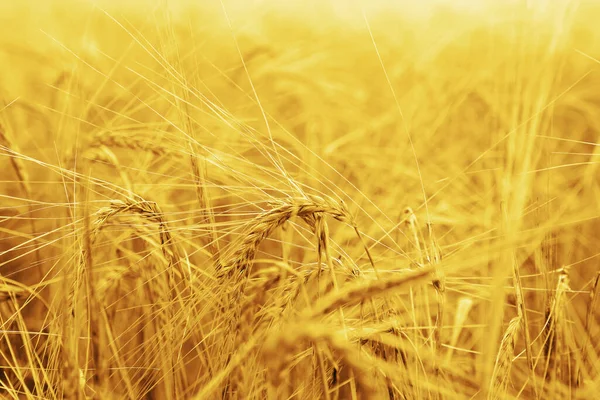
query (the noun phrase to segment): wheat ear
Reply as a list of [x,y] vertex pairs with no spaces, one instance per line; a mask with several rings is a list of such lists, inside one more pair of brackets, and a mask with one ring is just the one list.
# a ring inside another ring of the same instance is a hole
[[523,320],[522,316],[518,315],[511,320],[503,336],[497,356],[492,375],[492,379],[490,385],[490,390],[488,393],[488,400],[492,400],[504,398],[510,378],[510,374],[514,353],[515,344],[520,331],[522,327]]
[[190,155],[190,159],[193,177],[196,188],[196,194],[200,208],[201,218],[202,223],[206,226],[209,227],[211,236],[209,242],[209,248],[216,263],[218,263],[220,258],[220,248],[219,239],[216,226],[215,219],[211,203],[211,199],[206,180],[207,170],[206,160],[197,155],[196,146],[190,142],[189,145],[191,154]]
[[[3,125],[0,122],[0,146],[5,146],[9,153],[11,165],[16,175],[25,197],[31,199],[31,188],[29,182],[29,176],[22,160],[18,154],[18,149],[13,141],[9,138]],[[34,217],[33,216],[33,207],[30,201],[28,204],[28,208],[30,215],[29,222],[32,236],[35,236],[37,231]],[[40,280],[43,275],[40,255],[37,247],[34,253],[39,267],[38,271]]]
[[129,199],[112,201],[110,206],[102,208],[95,213],[95,219],[90,225],[88,237],[89,245],[82,249],[68,299],[68,305],[67,310],[75,317],[75,305],[78,298],[79,289],[84,277],[85,267],[92,246],[97,236],[109,219],[127,213],[132,213],[138,215],[147,221],[158,225],[161,249],[167,262],[165,271],[158,271],[149,275],[163,276],[166,271],[165,279],[155,280],[153,285],[147,285],[150,297],[159,309],[157,322],[163,335],[164,346],[162,354],[167,358],[165,375],[163,381],[169,392],[173,391],[173,384],[172,373],[174,369],[174,332],[171,328],[171,312],[170,308],[166,311],[160,309],[164,305],[171,305],[173,301],[173,294],[176,287],[175,269],[177,269],[181,277],[186,277],[180,261],[180,253],[171,235],[169,228],[162,212],[156,203],[145,200],[140,197]]
[[[593,316],[598,297],[598,291],[600,288],[600,272],[598,272],[594,280],[589,296],[588,309],[585,321],[585,329],[586,335],[584,343],[582,346],[581,351],[583,354],[582,359],[582,363],[581,367],[584,367],[587,362],[588,352],[588,348],[591,338],[591,334],[590,329]],[[577,372],[577,385],[580,385],[582,381],[582,375],[580,367]]]
[[127,149],[137,151],[142,151],[149,152],[156,156],[163,156],[167,151],[167,149],[157,144],[153,144],[148,141],[147,135],[142,135],[135,132],[125,132],[119,131],[103,130],[94,135],[89,145],[92,148],[104,146],[109,147]]
[[305,341],[317,344],[323,344],[334,350],[353,371],[362,394],[367,399],[376,398],[377,388],[371,379],[372,373],[367,357],[362,354],[360,350],[353,346],[345,339],[343,334],[335,333],[325,326],[308,323],[300,323],[289,326],[282,331],[267,337],[263,349],[263,357],[271,372],[271,383],[276,387],[280,385],[284,374],[287,370],[283,355],[292,353]]
[[436,271],[434,266],[429,266],[418,270],[411,270],[406,272],[400,273],[393,277],[352,284],[340,289],[340,291],[328,294],[319,301],[316,306],[306,313],[306,317],[311,318],[326,314],[343,306],[357,304],[372,297],[396,290],[417,285],[424,281],[431,279],[431,274]]
[[350,214],[340,206],[335,204],[331,201],[321,199],[317,201],[313,198],[312,200],[302,199],[293,199],[283,200],[274,204],[274,208],[268,210],[262,213],[249,222],[244,230],[241,241],[236,247],[235,251],[226,264],[217,263],[217,271],[220,276],[246,273],[251,263],[255,256],[259,246],[275,229],[281,226],[287,221],[295,217],[306,219],[320,213],[330,215],[335,219],[344,222],[351,222]]

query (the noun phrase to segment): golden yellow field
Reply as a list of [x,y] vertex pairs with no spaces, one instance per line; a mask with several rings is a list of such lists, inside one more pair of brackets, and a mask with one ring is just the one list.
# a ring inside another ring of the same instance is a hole
[[600,396],[600,98],[600,2],[570,0],[386,0],[146,0],[2,0],[0,8],[0,394],[6,399],[594,399]]

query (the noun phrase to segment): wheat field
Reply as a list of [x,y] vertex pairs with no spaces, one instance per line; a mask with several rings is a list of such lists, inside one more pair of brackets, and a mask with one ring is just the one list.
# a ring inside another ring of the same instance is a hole
[[600,2],[568,0],[422,0],[199,0],[51,0],[2,1],[0,8],[0,394],[7,399],[596,399],[600,390],[600,314],[597,300],[600,288]]

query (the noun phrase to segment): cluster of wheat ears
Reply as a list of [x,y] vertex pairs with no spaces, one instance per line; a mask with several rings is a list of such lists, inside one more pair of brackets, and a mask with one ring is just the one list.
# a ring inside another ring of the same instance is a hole
[[24,0],[0,5],[0,396],[15,399],[530,399],[594,399],[600,391],[600,313],[596,304],[600,289],[600,96],[598,8],[593,1],[295,1],[142,1]]

